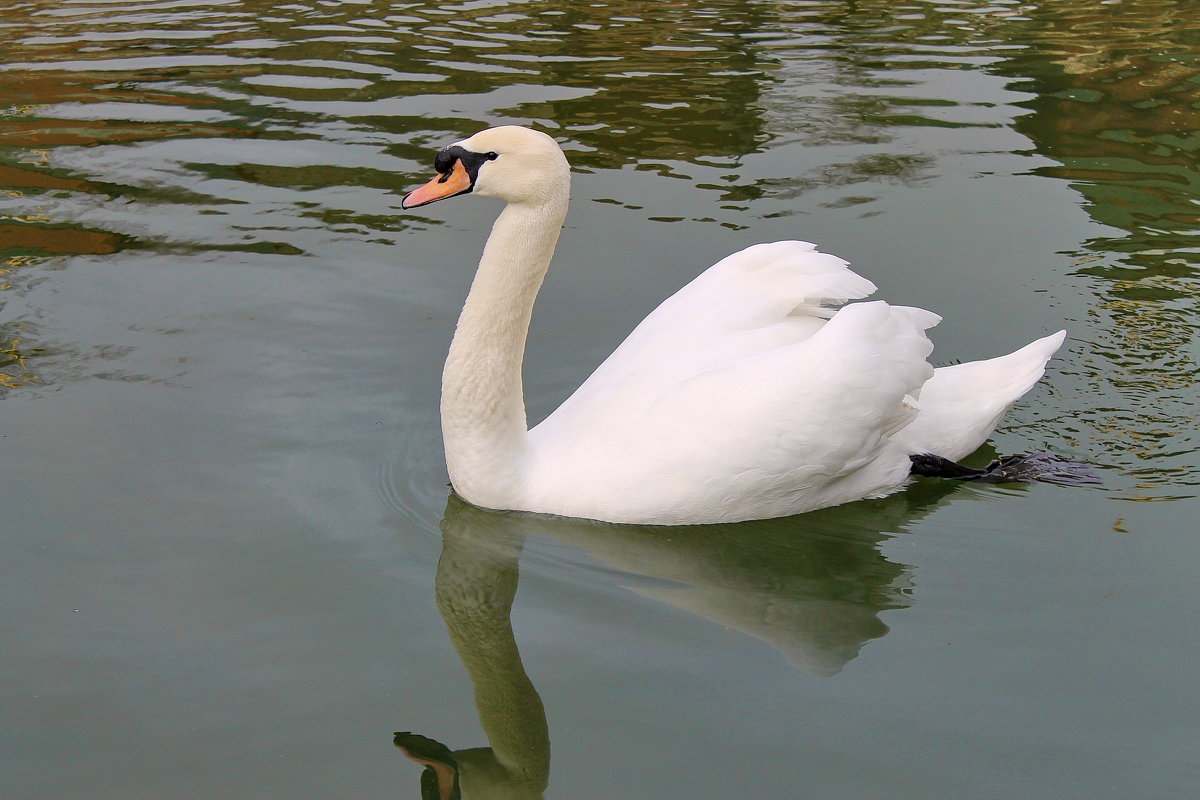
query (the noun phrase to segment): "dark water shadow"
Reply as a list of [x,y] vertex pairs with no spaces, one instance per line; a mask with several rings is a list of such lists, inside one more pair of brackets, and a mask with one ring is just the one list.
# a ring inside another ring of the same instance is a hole
[[452,642],[474,686],[476,708],[488,746],[456,749],[412,731],[396,732],[394,742],[409,758],[423,766],[420,797],[445,799],[477,797],[540,798],[549,781],[550,737],[543,702],[524,668],[510,616],[519,581],[519,562],[528,537],[547,537],[582,549],[590,558],[633,575],[651,578],[659,585],[632,591],[748,634],[771,645],[797,668],[819,676],[835,676],[868,642],[889,632],[879,613],[909,606],[912,601],[911,569],[884,556],[880,545],[928,514],[962,486],[946,481],[922,481],[897,494],[786,519],[723,525],[671,527],[621,525],[477,508],[451,495],[442,522],[443,545],[436,576],[436,602]]

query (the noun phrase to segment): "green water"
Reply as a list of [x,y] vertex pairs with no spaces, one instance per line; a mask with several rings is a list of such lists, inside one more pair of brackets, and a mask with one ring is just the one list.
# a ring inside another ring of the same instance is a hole
[[[1182,0],[995,2],[420,2],[0,0],[0,796],[22,799],[422,797],[421,770],[392,740],[442,765],[436,797],[456,770],[463,798],[935,798],[1200,798],[1200,664],[1197,385],[1200,253],[1200,13]],[[560,138],[574,167],[573,206],[532,327],[525,385],[532,420],[554,408],[658,301],[725,254],[761,240],[807,238],[848,259],[892,301],[937,310],[936,363],[988,357],[1065,326],[1069,343],[992,439],[992,453],[1053,449],[1097,465],[1101,488],[957,486],[924,481],[897,495],[768,523],[680,530],[611,526],[484,512],[448,499],[436,412],[440,364],[496,205],[474,197],[403,213],[402,193],[428,178],[436,149],[490,124],[531,124]]]

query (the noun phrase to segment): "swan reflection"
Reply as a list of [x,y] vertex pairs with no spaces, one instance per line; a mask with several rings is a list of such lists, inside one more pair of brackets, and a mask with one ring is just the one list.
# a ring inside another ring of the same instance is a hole
[[924,481],[885,499],[863,501],[783,520],[687,527],[628,526],[482,509],[450,496],[442,523],[443,545],[436,576],[436,601],[451,640],[473,683],[478,716],[489,746],[456,750],[414,732],[395,733],[395,745],[425,768],[421,780],[422,800],[466,798],[541,798],[549,779],[550,739],[542,701],[524,669],[511,624],[511,608],[517,590],[519,559],[527,537],[543,535],[579,548],[600,563],[668,585],[630,588],[634,592],[743,632],[771,645],[796,667],[819,676],[835,675],[871,640],[889,631],[878,614],[910,605],[910,569],[883,556],[879,545],[933,510],[949,494],[963,488],[950,482]]

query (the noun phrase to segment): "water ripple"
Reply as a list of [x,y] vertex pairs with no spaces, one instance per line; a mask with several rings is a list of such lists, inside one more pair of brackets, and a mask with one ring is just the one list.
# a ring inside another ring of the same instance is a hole
[[[129,252],[186,254],[216,260],[238,253],[297,259],[324,258],[349,246],[374,254],[407,228],[438,223],[397,215],[397,197],[425,167],[430,147],[489,124],[530,121],[563,137],[577,169],[596,174],[595,202],[659,225],[714,224],[733,231],[818,208],[871,217],[889,189],[933,186],[953,161],[1013,147],[991,135],[1016,130],[1039,159],[1032,172],[1075,188],[1087,213],[1108,232],[1082,243],[1058,291],[1087,295],[1089,327],[1064,375],[1079,384],[1069,438],[1150,483],[1159,463],[1161,485],[1200,484],[1200,469],[1186,462],[1197,446],[1180,422],[1191,418],[1198,358],[1195,341],[1200,182],[1197,178],[1200,24],[1166,0],[1123,2],[1120,13],[1080,0],[1032,6],[1009,2],[741,4],[719,0],[654,7],[622,2],[569,5],[480,2],[387,5],[176,0],[139,2],[10,2],[0,9],[0,27],[9,43],[0,91],[0,171],[5,255],[24,275],[57,259]],[[685,183],[690,207],[662,207],[641,174]],[[6,322],[9,353],[37,352],[37,327],[15,333]],[[37,360],[9,354],[6,371]],[[982,80],[1007,80],[1007,94]]]

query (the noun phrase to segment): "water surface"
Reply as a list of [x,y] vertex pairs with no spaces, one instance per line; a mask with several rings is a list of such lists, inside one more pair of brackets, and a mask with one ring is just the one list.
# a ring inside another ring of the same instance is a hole
[[[1166,0],[1006,2],[420,2],[4,0],[0,15],[0,405],[4,778],[6,798],[419,797],[422,771],[392,740],[446,778],[457,768],[464,796],[933,798],[1191,797],[1200,783],[1197,600],[1197,281],[1199,264],[1200,24],[1185,4]],[[531,419],[552,410],[662,297],[729,252],[759,241],[802,237],[851,260],[890,300],[937,310],[937,364],[990,356],[1065,326],[1071,336],[1043,382],[1006,419],[987,452],[1053,449],[1098,465],[1103,487],[954,487],[926,481],[892,497],[754,525],[673,530],[599,525],[479,511],[448,497],[436,413],[440,363],[496,205],[475,197],[403,213],[402,193],[428,177],[437,148],[491,124],[530,124],[559,137],[574,167],[573,207],[532,328],[525,382]]]

